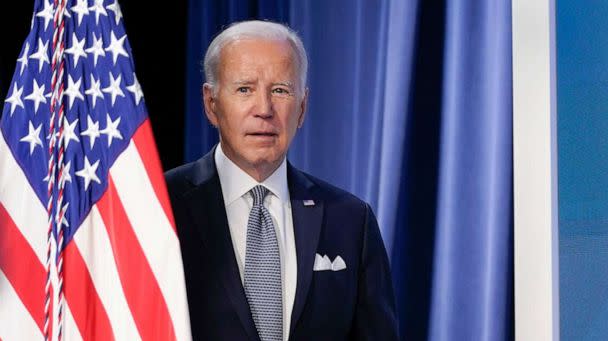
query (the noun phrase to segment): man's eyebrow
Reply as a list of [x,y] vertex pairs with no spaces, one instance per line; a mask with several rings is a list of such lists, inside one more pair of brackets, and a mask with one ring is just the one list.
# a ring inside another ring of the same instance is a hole
[[[245,79],[241,80],[237,80],[232,82],[233,85],[248,85],[256,83],[256,81],[254,80]],[[287,81],[283,81],[285,82],[277,82],[271,84],[274,86],[278,86],[276,85],[285,86],[290,88],[294,88],[294,83]]]
[[294,86],[293,83],[289,82],[275,82],[277,83],[273,83],[273,85],[280,85],[285,86],[291,88],[295,87]]
[[248,79],[244,79],[242,80],[237,80],[233,82],[232,83],[232,84],[239,85],[246,85],[255,83],[255,81],[253,80]]

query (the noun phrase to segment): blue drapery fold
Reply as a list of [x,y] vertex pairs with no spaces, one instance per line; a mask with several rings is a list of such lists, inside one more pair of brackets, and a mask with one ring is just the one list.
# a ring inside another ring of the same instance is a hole
[[511,25],[510,0],[383,1],[366,1],[190,0],[187,63],[186,162],[199,158],[217,142],[217,132],[207,122],[202,111],[200,89],[203,80],[200,62],[208,44],[222,27],[234,21],[258,18],[287,23],[300,33],[309,55],[309,105],[306,121],[293,143],[288,156],[294,165],[352,192],[369,202],[377,214],[392,265],[402,339],[422,340],[505,340],[513,338],[512,167]]
[[[432,296],[430,338],[434,340],[453,340],[455,335],[464,340],[496,340],[508,335],[510,326],[503,320],[495,317],[507,317],[512,314],[510,301],[512,277],[512,169],[511,22],[509,1],[479,1],[460,0],[447,2],[446,17],[442,111],[440,141],[437,213]],[[465,329],[461,326],[478,326]]]

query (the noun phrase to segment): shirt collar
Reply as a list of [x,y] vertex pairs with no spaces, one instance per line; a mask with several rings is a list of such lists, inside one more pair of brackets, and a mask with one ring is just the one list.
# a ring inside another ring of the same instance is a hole
[[220,181],[225,205],[227,206],[250,191],[254,187],[261,184],[271,191],[280,201],[284,202],[289,200],[289,194],[287,182],[287,175],[286,158],[284,158],[279,167],[266,179],[262,183],[258,182],[240,168],[231,160],[227,157],[223,151],[220,143],[217,147],[214,157]]

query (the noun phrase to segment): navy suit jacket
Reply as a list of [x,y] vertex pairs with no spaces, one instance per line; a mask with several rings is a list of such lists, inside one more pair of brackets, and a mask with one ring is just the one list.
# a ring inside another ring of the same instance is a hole
[[[297,282],[295,299],[291,316],[290,340],[397,340],[397,322],[389,264],[376,220],[369,205],[348,193],[302,172],[288,164],[287,176],[291,202],[297,260]],[[182,252],[193,340],[259,340],[242,284],[233,248],[219,179],[212,151],[198,161],[184,165],[167,172],[166,177]],[[316,253],[327,256],[333,261],[339,254],[346,263],[346,269],[339,271],[312,271]],[[304,205],[303,200],[314,200],[314,206]]]

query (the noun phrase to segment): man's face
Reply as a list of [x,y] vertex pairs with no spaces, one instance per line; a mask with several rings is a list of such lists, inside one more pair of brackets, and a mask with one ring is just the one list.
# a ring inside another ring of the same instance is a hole
[[219,129],[222,147],[226,155],[241,168],[259,181],[270,175],[281,163],[295,134],[298,127],[303,122],[307,96],[302,88],[298,91],[297,64],[294,53],[288,42],[275,40],[245,39],[229,43],[223,47],[220,57],[217,90],[216,95],[208,85],[204,86],[204,97],[206,113],[211,123]]

